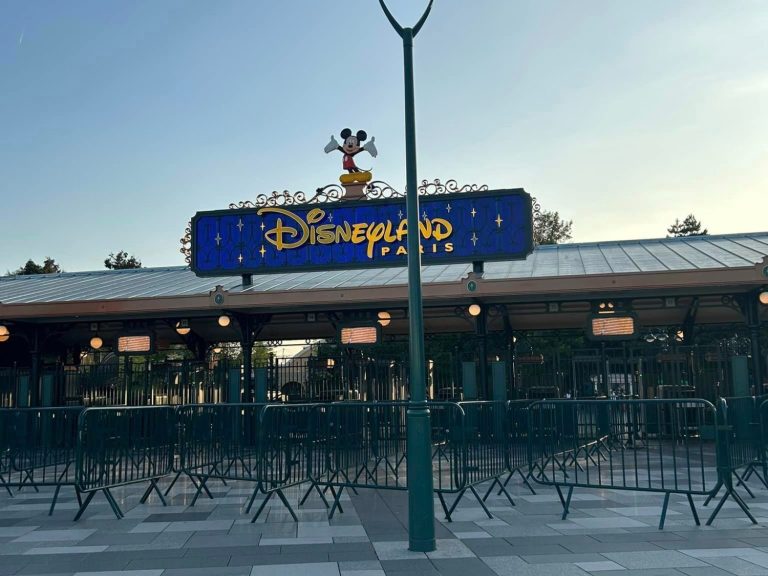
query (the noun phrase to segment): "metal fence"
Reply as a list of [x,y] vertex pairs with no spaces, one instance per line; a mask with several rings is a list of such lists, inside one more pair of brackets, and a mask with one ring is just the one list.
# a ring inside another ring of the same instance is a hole
[[[686,495],[695,521],[699,522],[692,495],[713,495],[719,487],[720,474],[716,457],[719,441],[706,440],[706,429],[715,430],[715,407],[705,400],[551,400],[536,402],[530,406],[530,444],[532,453],[531,472],[537,482],[555,487],[563,505],[563,520],[567,516],[575,487],[656,492],[665,494],[659,527],[663,528],[670,495],[674,493]],[[563,498],[561,487],[568,487],[567,497]]]
[[53,513],[62,486],[73,486],[80,501],[80,492],[76,484],[74,467],[76,456],[78,421],[81,408],[27,408],[25,409],[0,409],[0,481],[12,497],[11,486],[20,490],[27,487],[37,490],[41,486],[56,486],[49,510],[49,516]]
[[89,408],[80,413],[76,457],[76,481],[80,491],[87,493],[74,520],[80,518],[97,492],[103,492],[116,517],[122,518],[123,514],[109,489],[130,484],[147,482],[148,486],[141,498],[142,503],[146,501],[152,491],[156,492],[163,505],[167,504],[156,482],[172,472],[176,437],[176,414],[172,407],[121,407],[117,408]]

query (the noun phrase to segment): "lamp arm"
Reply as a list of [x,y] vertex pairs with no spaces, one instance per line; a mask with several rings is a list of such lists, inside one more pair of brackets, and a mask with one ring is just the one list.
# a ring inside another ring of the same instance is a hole
[[413,37],[415,37],[418,33],[425,22],[431,10],[433,4],[433,0],[430,0],[429,3],[422,16],[417,23],[413,28]]
[[390,23],[400,36],[402,37],[403,31],[403,27],[399,24],[390,11],[383,0],[378,0],[386,16]]

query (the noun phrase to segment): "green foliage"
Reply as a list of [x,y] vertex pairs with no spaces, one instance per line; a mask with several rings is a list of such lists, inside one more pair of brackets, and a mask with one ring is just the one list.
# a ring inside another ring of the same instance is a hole
[[141,268],[142,264],[140,260],[124,251],[120,251],[116,254],[114,253],[110,253],[108,258],[104,262],[105,268],[117,270],[122,269],[132,269]]
[[42,265],[38,264],[31,259],[28,260],[25,264],[15,271],[8,275],[26,275],[41,274],[58,273],[62,272],[60,265],[56,263],[54,259],[50,257],[46,257]]
[[683,221],[682,224],[678,219],[667,229],[668,237],[683,237],[692,236],[707,235],[708,231],[705,227],[702,231],[702,224],[697,220],[693,214],[689,214]]
[[559,216],[559,212],[544,210],[535,215],[534,219],[533,228],[534,245],[539,245],[558,244],[572,239],[572,220],[564,220]]

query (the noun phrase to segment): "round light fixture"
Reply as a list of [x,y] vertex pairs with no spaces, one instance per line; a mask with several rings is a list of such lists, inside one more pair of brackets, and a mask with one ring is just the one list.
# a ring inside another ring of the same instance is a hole
[[9,336],[10,334],[10,332],[7,326],[3,325],[0,325],[0,337],[5,336]]
[[759,295],[759,302],[764,305],[768,305],[768,290],[763,290]]
[[648,333],[644,338],[644,340],[648,343],[653,343],[656,339],[655,335],[651,333]]
[[476,317],[480,314],[482,310],[480,305],[478,304],[472,304],[468,307],[468,311],[471,316]]
[[212,351],[213,351],[213,353],[217,354],[221,353],[222,349],[221,347],[214,347]]
[[218,319],[218,323],[221,327],[225,327],[229,326],[231,322],[231,318],[227,315],[225,314],[221,314]]
[[189,327],[188,320],[181,320],[176,323],[175,328],[176,332],[180,335],[186,335],[191,332],[191,328]]
[[0,335],[0,343],[2,343],[8,341],[10,337],[10,334],[6,334],[4,335]]
[[96,350],[100,349],[103,345],[103,340],[99,336],[95,336],[90,339],[90,346],[95,350]]
[[391,320],[391,315],[389,312],[385,311],[380,311],[382,312],[378,312],[378,323],[383,327],[387,326],[390,324]]

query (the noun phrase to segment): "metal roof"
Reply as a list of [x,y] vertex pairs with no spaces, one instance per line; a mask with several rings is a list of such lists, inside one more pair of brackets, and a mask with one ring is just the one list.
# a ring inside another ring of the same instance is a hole
[[[0,278],[0,304],[22,304],[204,295],[219,285],[232,292],[255,293],[273,291],[374,287],[408,284],[406,267],[359,270],[334,270],[263,275],[254,275],[252,287],[242,287],[240,276],[198,278],[186,267],[128,269],[5,277]],[[580,243],[540,246],[525,260],[486,263],[484,279],[504,280],[692,270],[741,268],[753,266],[768,256],[768,232],[641,240]],[[423,283],[458,282],[471,271],[470,264],[424,266],[422,275]]]

